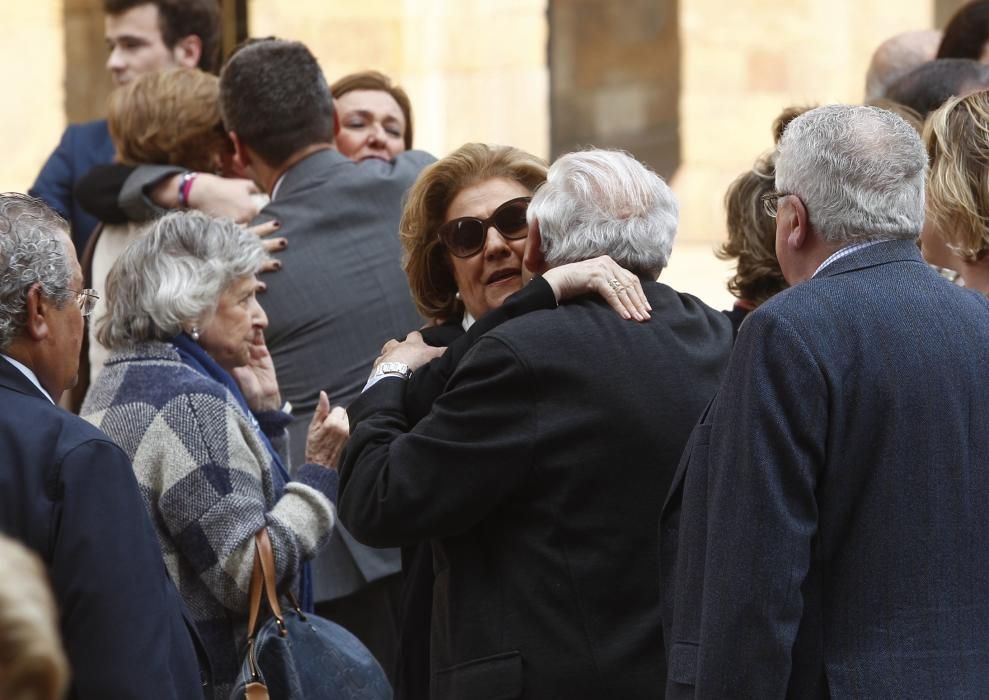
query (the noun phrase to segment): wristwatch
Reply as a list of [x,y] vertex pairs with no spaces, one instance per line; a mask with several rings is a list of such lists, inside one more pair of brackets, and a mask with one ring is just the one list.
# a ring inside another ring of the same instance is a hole
[[403,379],[407,379],[411,376],[412,372],[406,363],[398,362],[381,362],[375,370],[373,377],[393,376],[400,377]]

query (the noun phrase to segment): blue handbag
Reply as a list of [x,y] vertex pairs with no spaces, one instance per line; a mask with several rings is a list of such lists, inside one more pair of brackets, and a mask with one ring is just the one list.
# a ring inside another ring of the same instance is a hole
[[[250,601],[247,648],[240,675],[229,700],[392,700],[392,690],[384,672],[369,650],[352,634],[344,628],[324,618],[302,612],[294,598],[290,596],[293,607],[284,614],[275,588],[275,570],[272,546],[266,529],[262,528],[255,536],[256,554],[250,589]],[[258,628],[263,589],[271,616]]]

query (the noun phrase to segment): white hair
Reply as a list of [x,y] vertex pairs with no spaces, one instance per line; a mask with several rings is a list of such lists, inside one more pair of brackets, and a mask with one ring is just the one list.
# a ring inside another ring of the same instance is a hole
[[620,151],[594,149],[563,155],[549,168],[546,182],[535,194],[528,210],[529,221],[538,220],[542,243],[541,247],[548,266],[553,267],[606,254],[611,256],[617,263],[638,274],[656,278],[668,263],[678,223],[678,204],[675,195],[660,177],[628,154]]
[[99,321],[98,340],[109,349],[121,349],[146,340],[164,340],[179,334],[187,324],[202,324],[214,313],[224,290],[233,282],[255,273],[267,256],[257,236],[227,219],[213,219],[202,213],[191,211],[170,213],[150,224],[147,233],[129,245],[110,270],[106,283],[107,312]]
[[18,193],[2,193],[0,197],[0,350],[6,349],[23,330],[27,319],[27,295],[30,288],[38,284],[42,295],[61,309],[74,294],[68,288],[73,275],[68,248],[68,223],[40,200]]
[[841,105],[829,105],[806,112],[788,125],[779,143],[776,164],[776,188],[780,193],[797,195],[806,207],[810,225],[824,241],[847,242],[883,239],[917,239],[924,221],[924,188],[927,166],[926,153],[917,133],[904,119],[889,111],[873,107]]

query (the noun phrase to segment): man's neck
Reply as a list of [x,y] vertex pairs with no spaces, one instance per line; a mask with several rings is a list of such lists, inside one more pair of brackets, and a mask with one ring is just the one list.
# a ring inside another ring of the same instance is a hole
[[273,192],[278,181],[284,174],[298,163],[313,154],[322,151],[332,149],[333,145],[329,143],[316,143],[298,150],[282,163],[277,166],[270,166],[253,153],[252,164],[257,185],[270,196]]

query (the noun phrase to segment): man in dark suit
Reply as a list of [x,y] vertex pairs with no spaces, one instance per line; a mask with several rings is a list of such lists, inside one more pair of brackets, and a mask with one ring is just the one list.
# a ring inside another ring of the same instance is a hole
[[209,690],[200,673],[194,632],[178,593],[168,575],[128,457],[99,430],[54,404],[76,378],[85,316],[95,300],[88,290],[81,290],[82,276],[64,221],[38,200],[14,193],[0,195],[0,407],[0,531],[33,549],[46,564],[59,610],[61,632],[72,670],[72,698],[157,699],[180,700],[201,697]]
[[[174,67],[200,67],[204,70],[215,70],[219,60],[219,7],[216,0],[103,0],[106,19],[106,38],[109,54],[106,66],[115,84],[123,85],[142,74]],[[76,182],[96,166],[107,164],[113,159],[114,149],[105,119],[67,126],[57,147],[47,160],[30,191],[31,195],[42,199],[71,223],[71,234],[80,255],[98,221],[80,206],[73,193]]]
[[[289,429],[294,462],[302,463],[306,432],[321,388],[326,390],[333,402],[346,406],[359,392],[384,341],[418,328],[422,323],[415,310],[402,267],[398,228],[403,196],[423,167],[435,159],[418,150],[402,153],[392,162],[377,160],[353,162],[333,149],[335,117],[331,95],[320,67],[306,47],[298,42],[263,40],[240,49],[225,66],[220,81],[222,114],[236,150],[236,158],[271,200],[256,223],[277,219],[289,245],[276,256],[285,269],[266,278],[267,290],[260,298],[269,318],[267,339],[284,397],[292,404],[295,418]],[[340,622],[360,637],[390,671],[396,648],[399,550],[375,550],[357,543],[339,526],[315,567],[317,611]]]
[[[604,253],[641,277],[652,318],[642,323],[625,322],[597,297],[513,318],[480,338],[460,363],[430,413],[410,431],[403,401],[406,371],[422,361],[411,340],[390,348],[378,366],[376,381],[348,408],[353,432],[341,469],[340,517],[362,541],[381,546],[432,540],[436,575],[432,621],[431,698],[656,698],[664,683],[663,642],[659,620],[657,515],[688,433],[715,389],[732,340],[728,319],[695,299],[653,281],[667,263],[677,223],[676,199],[662,180],[624,153],[590,150],[562,157],[549,171],[548,182],[532,199],[525,265],[533,273]],[[616,294],[629,293],[617,277],[611,282]]]
[[989,510],[982,506],[989,498],[989,300],[948,283],[921,261],[916,244],[924,219],[925,151],[914,130],[898,116],[880,109],[834,105],[810,111],[789,124],[780,142],[776,165],[777,190],[766,204],[777,225],[777,252],[783,273],[793,287],[760,306],[742,325],[721,390],[692,436],[661,518],[664,622],[669,648],[667,698],[989,697]]

